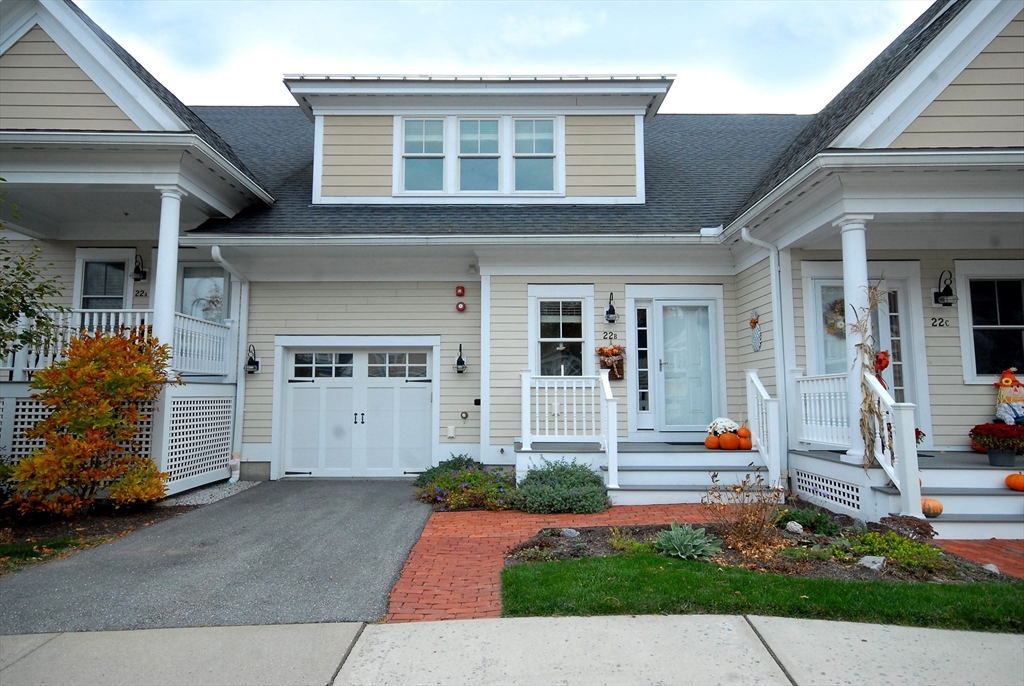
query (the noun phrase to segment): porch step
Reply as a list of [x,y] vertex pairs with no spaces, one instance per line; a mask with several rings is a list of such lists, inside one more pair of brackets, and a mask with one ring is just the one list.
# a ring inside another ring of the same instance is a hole
[[1024,539],[1024,514],[1009,515],[999,514],[954,514],[945,512],[938,517],[927,520],[935,530],[937,539],[954,539],[975,540],[992,538],[1017,540]]
[[708,486],[698,485],[620,485],[619,489],[608,489],[608,494],[614,505],[639,505],[701,503],[708,490]]
[[[944,516],[1024,516],[1024,494],[1007,488],[988,488],[924,487],[921,495],[938,499],[943,503]],[[888,497],[889,510],[899,509],[899,490],[890,486],[871,488],[884,497]]]

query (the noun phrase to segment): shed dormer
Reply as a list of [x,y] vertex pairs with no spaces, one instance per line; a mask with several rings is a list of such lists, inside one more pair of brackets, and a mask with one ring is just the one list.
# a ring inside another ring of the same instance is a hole
[[315,125],[313,203],[320,204],[636,204],[645,202],[643,121],[652,119],[673,83],[670,76],[462,77],[287,75],[284,83]]

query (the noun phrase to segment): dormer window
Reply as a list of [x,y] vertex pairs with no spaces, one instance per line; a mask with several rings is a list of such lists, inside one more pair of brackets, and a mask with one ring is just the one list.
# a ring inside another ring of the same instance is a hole
[[554,191],[554,121],[550,119],[517,119],[514,121],[515,133],[514,177],[516,191]]
[[497,192],[500,187],[499,119],[459,119],[459,191],[486,191]]
[[409,191],[444,191],[444,152],[444,134],[445,122],[441,119],[406,119],[404,123],[403,147],[404,165],[404,190]]

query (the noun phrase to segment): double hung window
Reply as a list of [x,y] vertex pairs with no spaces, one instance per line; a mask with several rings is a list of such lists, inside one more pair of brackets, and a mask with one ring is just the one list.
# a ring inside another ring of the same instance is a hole
[[514,124],[514,182],[516,191],[554,191],[554,121],[549,119],[515,119]]
[[583,376],[583,300],[540,300],[539,305],[539,352],[540,374],[544,376]]
[[459,123],[459,191],[498,191],[500,174],[499,135],[499,121],[495,119],[461,119]]
[[403,137],[404,187],[405,191],[444,191],[445,166],[444,131],[445,122],[441,119],[406,119],[404,123]]
[[84,276],[82,285],[81,308],[91,310],[115,310],[124,309],[126,266],[125,262],[110,262],[88,261],[84,263]]
[[1024,279],[970,279],[969,283],[975,371],[977,375],[998,375],[1010,367],[1024,369]]

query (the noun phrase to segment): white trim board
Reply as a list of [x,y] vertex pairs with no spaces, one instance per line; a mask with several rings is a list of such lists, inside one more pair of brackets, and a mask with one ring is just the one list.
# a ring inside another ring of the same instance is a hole
[[999,380],[1000,375],[977,375],[975,369],[971,302],[969,284],[970,279],[1024,278],[1024,261],[1018,260],[954,260],[954,270],[956,282],[956,293],[958,301],[955,307],[958,315],[963,378],[965,384],[974,385],[991,385]]

